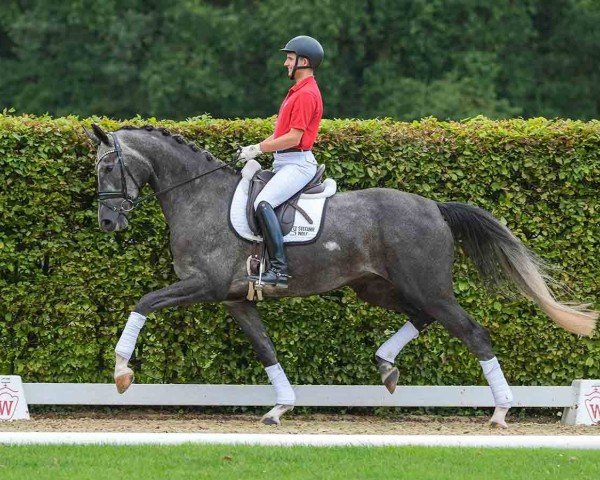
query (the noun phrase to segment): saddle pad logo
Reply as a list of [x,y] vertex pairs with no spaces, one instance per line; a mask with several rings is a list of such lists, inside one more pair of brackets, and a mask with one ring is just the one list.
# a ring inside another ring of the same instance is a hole
[[584,396],[585,400],[584,401],[586,408],[591,419],[594,424],[600,424],[600,386],[594,386],[592,392]]
[[3,388],[0,388],[0,420],[11,420],[16,410],[19,398],[16,394],[19,392],[12,390],[5,385]]
[[313,226],[303,226],[295,225],[291,227],[290,236],[299,237],[303,237],[314,236],[317,230],[317,227]]

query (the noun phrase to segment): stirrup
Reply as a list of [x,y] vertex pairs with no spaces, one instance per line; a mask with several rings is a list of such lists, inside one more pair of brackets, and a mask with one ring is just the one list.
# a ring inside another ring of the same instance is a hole
[[292,277],[287,274],[278,272],[271,270],[269,270],[261,275],[249,275],[247,280],[254,282],[256,286],[269,285],[274,286],[278,288],[288,288],[288,279]]

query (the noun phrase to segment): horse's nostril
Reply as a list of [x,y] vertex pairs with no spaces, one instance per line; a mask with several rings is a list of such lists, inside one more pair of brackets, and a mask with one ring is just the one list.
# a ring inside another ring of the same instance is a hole
[[107,229],[112,227],[113,226],[113,222],[111,220],[107,219],[102,219],[101,222],[102,227]]

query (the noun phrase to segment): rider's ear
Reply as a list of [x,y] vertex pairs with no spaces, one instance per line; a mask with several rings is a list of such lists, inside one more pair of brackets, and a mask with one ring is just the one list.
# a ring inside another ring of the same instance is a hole
[[93,133],[95,134],[96,140],[98,144],[101,143],[105,143],[103,144],[109,145],[109,141],[108,136],[101,128],[101,127],[96,124],[92,124]]

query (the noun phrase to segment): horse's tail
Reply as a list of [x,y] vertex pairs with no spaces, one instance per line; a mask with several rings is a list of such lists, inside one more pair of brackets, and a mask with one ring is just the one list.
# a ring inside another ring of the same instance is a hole
[[441,214],[450,227],[455,240],[461,240],[463,249],[472,260],[484,278],[489,279],[496,283],[500,280],[502,272],[517,285],[521,293],[535,301],[548,316],[563,328],[576,334],[590,336],[594,330],[598,313],[588,309],[588,305],[558,303],[545,281],[554,281],[547,272],[542,261],[504,226],[486,210],[463,203],[448,202],[437,204]]

